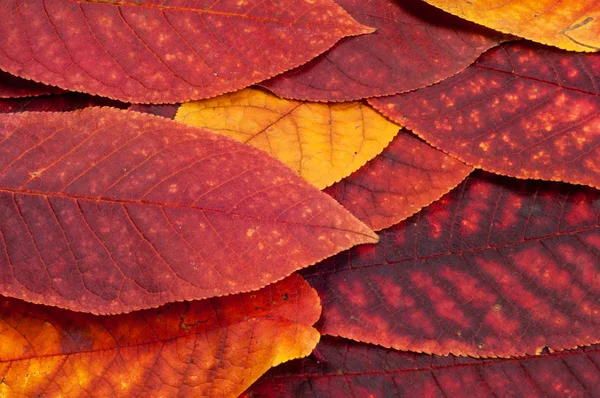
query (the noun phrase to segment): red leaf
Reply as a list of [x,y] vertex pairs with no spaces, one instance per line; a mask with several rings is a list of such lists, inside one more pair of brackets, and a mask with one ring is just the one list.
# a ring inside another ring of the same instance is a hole
[[419,0],[392,1],[388,0],[337,0],[357,21],[377,29],[373,34],[342,40],[329,51],[297,69],[260,84],[282,97],[318,101],[346,101],[407,91],[433,84],[457,73],[469,65],[483,52],[503,39],[502,35],[445,13]]
[[299,269],[358,243],[377,241],[376,235],[329,197],[307,184],[291,170],[261,151],[208,131],[188,127],[164,118],[106,108],[92,108],[70,113],[25,113],[0,116],[0,293],[34,302],[94,313],[116,313],[157,306],[170,301],[203,298],[256,289],[278,280]]
[[429,88],[390,97],[370,100],[371,104],[394,120],[400,121],[428,142],[471,165],[498,173],[524,178],[533,178],[563,181],[600,187],[600,137],[597,133],[600,128],[600,53],[583,54],[572,53],[523,42],[504,44],[483,55],[477,63],[456,76]]
[[406,131],[400,131],[394,139],[383,152],[352,175],[323,190],[337,200],[371,228],[375,230],[386,228],[399,222],[440,198],[461,182],[473,169],[425,143]]
[[380,233],[381,243],[352,250],[308,270],[308,280],[319,292],[323,301],[323,316],[319,327],[322,332],[404,350],[430,353],[481,356],[508,356],[539,353],[543,347],[559,350],[600,341],[600,244],[600,193],[595,190],[563,184],[516,180],[479,173],[420,213],[398,225]]
[[58,112],[72,111],[94,106],[109,106],[122,109],[127,108],[128,104],[106,98],[77,93],[63,93],[65,94],[47,95],[32,97],[20,98],[0,99],[0,113],[13,113],[29,111]]
[[208,97],[242,88],[302,64],[331,47],[341,37],[373,32],[371,28],[360,25],[331,0],[225,1],[200,0],[190,3],[183,0],[104,1],[48,0],[2,0],[3,16],[0,20],[0,68],[16,75],[75,91],[82,91],[130,102],[150,102],[171,103]]
[[0,98],[14,98],[34,96],[61,92],[62,90],[54,87],[48,86],[32,81],[19,78],[3,71],[0,71]]
[[374,398],[395,397],[486,397],[490,396],[507,397],[579,397],[596,396],[600,388],[600,345],[544,355],[499,360],[433,356],[403,352],[337,338],[324,337],[316,347],[325,361],[319,364],[309,357],[287,363],[271,370],[241,396],[247,398],[270,397],[370,397]]
[[127,110],[133,111],[152,114],[153,115],[164,117],[170,119],[174,119],[178,109],[180,105],[178,104],[157,105],[147,104],[132,104]]

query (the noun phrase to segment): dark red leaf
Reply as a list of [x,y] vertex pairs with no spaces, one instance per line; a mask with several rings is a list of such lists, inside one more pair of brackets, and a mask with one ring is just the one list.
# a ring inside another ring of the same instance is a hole
[[332,0],[269,0],[265,1],[211,0],[187,1],[183,0],[89,1],[67,0],[1,0],[2,14],[0,21],[0,68],[15,75],[66,89],[104,96],[127,102],[172,103],[209,97],[242,88],[303,64],[328,49],[342,37],[373,32],[371,28],[359,24]]
[[61,90],[55,87],[48,86],[28,80],[17,77],[0,70],[0,98],[14,98],[34,96],[61,92]]
[[592,189],[564,184],[517,180],[477,172],[453,191],[418,214],[393,227],[380,232],[380,244],[360,247],[341,254],[306,271],[309,281],[319,292],[323,301],[323,314],[319,327],[322,332],[404,350],[440,354],[448,353],[486,357],[536,354],[546,347],[556,350],[600,342],[600,192]]
[[437,9],[419,0],[336,0],[339,4],[361,23],[378,28],[373,34],[343,39],[325,54],[294,70],[260,84],[282,97],[316,101],[346,101],[407,91],[433,84],[457,73],[469,65],[483,52],[503,40],[501,34],[460,19]]
[[69,113],[27,113],[0,115],[0,293],[34,302],[94,313],[116,313],[157,306],[167,302],[216,296],[257,289],[357,243],[376,241],[377,236],[332,199],[305,182],[290,169],[261,151],[218,134],[186,126],[164,118],[107,108],[91,108]]
[[600,97],[600,53],[585,54],[568,52],[523,42],[505,44],[483,55],[475,64],[456,76],[428,88],[390,97],[370,100],[371,104],[391,118],[400,122],[433,145],[471,165],[502,174],[520,177],[563,181],[600,187]]
[[325,336],[317,346],[324,358],[323,363],[317,363],[310,357],[296,360],[272,369],[241,396],[245,398],[272,397],[370,397],[375,398],[398,397],[451,397],[455,398],[490,397],[596,397],[600,388],[600,346],[596,345],[579,349],[526,357],[499,360],[433,356],[391,350],[376,346]]
[[124,109],[128,107],[128,104],[106,98],[79,93],[63,93],[65,94],[45,95],[33,97],[20,98],[0,99],[0,113],[13,113],[29,111],[60,112],[72,111],[94,106],[110,106],[116,108]]
[[171,119],[174,119],[178,109],[180,105],[178,104],[155,105],[149,104],[132,104],[127,110],[139,112],[146,113]]
[[324,190],[348,209],[356,216],[374,230],[386,228],[397,223],[438,199],[460,183],[473,169],[425,143],[403,129],[382,153],[350,176]]

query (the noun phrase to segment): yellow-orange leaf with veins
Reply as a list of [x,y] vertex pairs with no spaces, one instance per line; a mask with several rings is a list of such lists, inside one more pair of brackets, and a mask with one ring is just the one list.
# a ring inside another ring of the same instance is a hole
[[234,397],[241,393],[271,366],[309,354],[319,341],[320,335],[312,326],[320,316],[321,307],[317,293],[299,275],[292,275],[284,280],[255,292],[193,302],[181,302],[154,309],[113,316],[97,316],[32,304],[10,298],[0,298],[0,397],[81,397],[85,396],[116,397],[158,396],[163,397],[187,396]]
[[573,51],[600,51],[600,2],[593,0],[561,1],[553,0],[472,0],[468,1],[460,0],[424,0],[430,4],[436,6],[448,12],[468,20],[502,32],[512,34],[545,44]]
[[235,139],[267,151],[299,173],[304,179],[318,188],[322,189],[342,179],[358,169],[381,152],[398,132],[399,127],[366,105],[360,102],[336,103],[313,103],[281,99],[267,92],[257,89],[250,88],[206,100],[185,103],[179,108],[175,120],[194,126],[205,128],[225,134]]

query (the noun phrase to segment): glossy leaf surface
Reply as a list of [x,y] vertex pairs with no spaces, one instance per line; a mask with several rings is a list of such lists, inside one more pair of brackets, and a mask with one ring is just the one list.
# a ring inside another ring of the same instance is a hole
[[391,118],[400,122],[430,143],[471,165],[502,174],[519,177],[563,181],[600,187],[600,137],[597,133],[600,128],[600,54],[581,54],[546,48],[531,43],[516,42],[502,45],[483,55],[475,64],[456,76],[431,87],[405,94],[371,100],[371,104]]
[[25,113],[0,116],[0,292],[4,295],[80,311],[107,314],[157,306],[172,301],[210,297],[257,289],[280,279],[299,269],[358,243],[376,241],[377,236],[328,196],[315,189],[263,152],[218,134],[185,126],[164,118],[106,108],[91,108],[71,113]]
[[538,353],[545,347],[556,350],[600,342],[600,225],[600,193],[595,190],[565,184],[517,180],[477,172],[449,194],[411,218],[380,233],[380,243],[345,252],[306,271],[307,279],[323,298],[323,315],[318,325],[322,332],[399,349],[426,353],[500,357]]
[[543,355],[499,360],[433,356],[389,350],[382,347],[325,336],[316,347],[322,357],[319,364],[311,357],[291,362],[271,370],[241,396],[247,398],[272,397],[370,397],[374,398],[397,397],[450,397],[465,398],[494,396],[501,397],[596,397],[600,384],[600,345]]
[[373,34],[343,39],[329,51],[306,64],[260,84],[282,97],[316,101],[347,101],[408,91],[435,83],[457,73],[469,65],[483,52],[498,43],[504,37],[500,34],[467,22],[436,9],[418,0],[337,0],[339,4],[360,22],[378,29]]
[[0,98],[14,98],[35,96],[54,93],[63,91],[57,88],[48,86],[28,80],[22,79],[2,71],[0,71]]
[[36,305],[9,298],[0,298],[0,375],[0,393],[3,397],[20,396],[66,396],[70,397],[105,396],[129,397],[138,396],[158,396],[165,397],[188,396],[235,397],[272,366],[309,354],[319,340],[319,334],[311,325],[319,318],[320,308],[318,296],[300,276],[293,276],[256,292],[201,301],[171,304],[165,307],[116,316],[96,316]]
[[466,19],[503,32],[512,34],[545,44],[573,51],[600,51],[600,4],[594,0],[563,1],[549,0],[538,0],[534,1],[522,0],[423,0],[428,3],[439,7],[448,12]]
[[264,91],[250,88],[234,93],[207,100],[182,104],[177,113],[175,120],[194,126],[206,128],[229,136],[237,140],[257,147],[270,153],[297,172],[304,179],[320,189],[330,185],[351,174],[382,151],[397,133],[400,127],[387,119],[364,103],[356,102],[337,104],[309,103],[282,99]]
[[81,91],[131,102],[171,103],[209,97],[248,86],[306,62],[329,48],[343,36],[370,33],[372,29],[359,24],[331,0],[238,1],[234,0],[203,0],[192,2],[181,0],[103,1],[49,0],[1,0],[3,16],[0,22],[0,68],[15,75],[74,91]]
[[323,191],[334,198],[361,220],[374,230],[379,230],[393,225],[410,216],[441,197],[461,182],[473,169],[427,144],[405,130],[400,132],[383,152],[350,176]]

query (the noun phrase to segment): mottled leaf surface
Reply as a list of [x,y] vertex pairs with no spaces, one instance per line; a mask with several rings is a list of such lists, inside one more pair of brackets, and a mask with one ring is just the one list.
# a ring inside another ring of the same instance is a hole
[[60,89],[35,82],[19,78],[3,71],[0,71],[0,98],[15,98],[35,96],[54,93],[62,91]]
[[516,180],[477,172],[449,194],[411,218],[380,233],[380,243],[345,252],[307,270],[307,279],[323,298],[323,315],[318,325],[321,332],[399,349],[426,353],[500,357],[538,353],[545,347],[556,350],[600,342],[600,193],[593,189],[557,183]]
[[194,126],[205,128],[227,135],[237,140],[259,148],[270,153],[294,170],[308,182],[320,189],[324,188],[342,179],[358,169],[384,149],[401,128],[363,102],[335,103],[330,104],[303,102],[283,99],[259,89],[248,88],[237,92],[206,100],[182,104],[177,113],[175,120]]
[[102,1],[54,0],[1,0],[2,16],[0,23],[0,68],[15,75],[74,91],[81,91],[131,102],[173,103],[209,97],[245,87],[302,64],[328,49],[342,37],[372,32],[371,28],[360,25],[331,0],[268,0],[264,1],[202,0],[191,2],[183,0]]
[[276,397],[350,397],[354,398],[367,397],[377,398],[396,397],[466,397],[596,397],[600,388],[600,345],[542,355],[499,360],[433,356],[386,349],[382,347],[325,336],[316,348],[322,357],[317,364],[314,357],[289,362],[271,370],[243,394],[243,398]]
[[371,104],[388,116],[412,130],[431,144],[471,165],[502,174],[524,178],[555,180],[600,187],[600,134],[600,90],[600,55],[595,53],[588,54],[572,53],[523,42],[516,42],[503,45],[484,54],[475,64],[459,74],[436,85],[413,92],[370,100]]
[[182,125],[164,118],[107,108],[90,108],[70,113],[25,113],[0,116],[0,292],[4,295],[80,311],[109,314],[157,306],[167,302],[216,296],[257,289],[357,243],[376,241],[377,236],[332,199],[309,185],[277,161],[261,151],[218,134]]
[[0,395],[4,397],[23,396],[114,397],[156,396],[167,397],[192,396],[235,397],[272,366],[296,358],[308,355],[320,339],[319,333],[311,326],[319,318],[320,308],[318,295],[301,277],[295,275],[256,292],[192,302],[176,303],[155,309],[114,316],[96,316],[26,303],[12,298],[0,298],[0,376]]
[[343,39],[329,51],[300,67],[260,84],[282,97],[316,101],[347,101],[408,91],[435,83],[457,73],[469,65],[482,53],[503,39],[503,35],[464,21],[434,8],[418,0],[337,0],[339,4],[360,22],[378,29],[373,34]]
[[460,183],[473,169],[425,143],[403,129],[383,152],[349,177],[325,189],[325,192],[334,198],[372,229],[379,230],[393,225],[412,215],[424,207],[438,199]]
[[563,1],[551,0],[538,0],[534,1],[522,0],[423,0],[455,15],[488,27],[504,32],[509,33],[548,45],[552,45],[567,50],[588,52],[600,50],[600,3],[594,0]]
[[0,113],[37,112],[67,112],[95,106],[108,106],[121,109],[128,108],[128,104],[106,98],[79,93],[62,93],[64,94],[42,95],[33,97],[15,98],[6,98],[0,99]]

